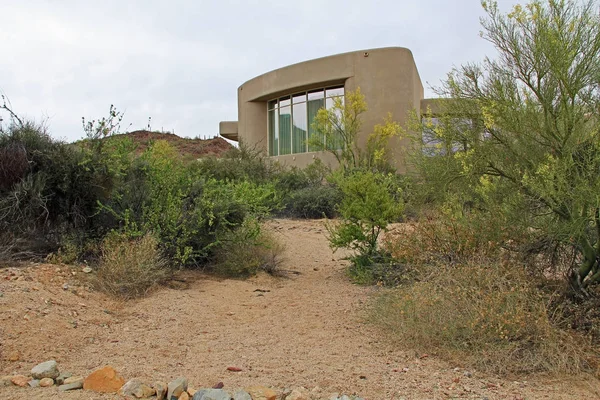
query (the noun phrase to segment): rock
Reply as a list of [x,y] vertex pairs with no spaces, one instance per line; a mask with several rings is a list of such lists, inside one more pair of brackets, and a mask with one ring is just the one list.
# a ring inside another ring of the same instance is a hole
[[156,392],[157,400],[163,400],[166,398],[167,390],[167,384],[164,382],[154,382],[152,386],[155,390]]
[[153,396],[156,392],[156,390],[147,385],[138,379],[131,379],[126,383],[119,389],[118,394],[122,396],[134,396],[137,398],[147,398]]
[[196,392],[192,400],[231,400],[231,396],[223,389],[204,389]]
[[77,382],[81,382],[83,385],[83,383],[85,379],[81,376],[71,376],[69,377],[64,379],[63,384],[69,384]]
[[468,378],[472,377],[472,373],[469,371],[464,371],[463,374],[466,377],[470,377]]
[[81,389],[83,388],[83,381],[77,381],[72,383],[60,385],[58,388],[59,391],[67,391]]
[[11,378],[12,385],[13,384],[17,386],[24,387],[28,386],[28,382],[30,381],[30,378],[26,376],[20,375],[16,375]]
[[106,366],[95,371],[86,378],[83,383],[83,389],[103,393],[116,393],[125,383],[124,379],[118,375],[115,369],[110,366]]
[[10,381],[12,380],[12,376],[3,376],[1,377],[0,378],[0,387],[8,386],[12,386],[14,384]]
[[39,387],[40,385],[40,380],[36,379],[35,379],[28,381],[28,385],[33,388]]
[[66,290],[65,291],[69,289],[69,285],[66,283],[64,284],[63,284],[62,288],[64,289],[62,290]]
[[44,378],[40,380],[39,386],[44,387],[49,387],[54,385],[54,380],[51,378]]
[[19,351],[16,350],[10,353],[9,353],[8,357],[8,361],[15,362],[15,361],[19,361],[20,357],[20,355]]
[[72,376],[72,373],[68,372],[62,372],[55,380],[57,385],[61,385],[64,384],[66,379]]
[[191,399],[192,397],[193,399],[193,397],[197,391],[197,390],[190,387],[188,387],[187,392]]
[[188,387],[188,380],[184,377],[180,377],[170,382],[167,386],[167,400],[178,400],[183,392],[187,392],[186,391]]
[[242,390],[237,392],[234,395],[233,400],[252,400],[252,397],[245,391]]
[[187,391],[185,391],[179,396],[178,400],[190,400],[189,393],[188,395]]
[[340,400],[351,400],[351,398],[350,397],[346,395],[342,395],[339,399]]
[[88,267],[86,267],[82,269],[82,272],[87,273],[91,273],[93,271],[92,268]]
[[44,362],[37,365],[31,370],[31,374],[34,379],[50,378],[54,379],[58,377],[60,373],[59,372],[57,362],[54,360],[50,360],[45,362]]
[[306,392],[299,389],[293,389],[285,399],[288,400],[309,400],[309,396]]
[[255,386],[244,389],[250,394],[252,400],[277,400],[277,393],[271,389],[261,386]]

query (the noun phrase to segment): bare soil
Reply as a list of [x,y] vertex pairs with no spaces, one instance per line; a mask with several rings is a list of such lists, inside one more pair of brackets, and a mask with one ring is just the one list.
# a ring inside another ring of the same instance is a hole
[[[287,246],[283,268],[288,271],[287,277],[258,276],[244,281],[215,279],[196,272],[186,272],[170,284],[137,301],[120,303],[78,285],[84,275],[79,267],[33,265],[0,269],[0,375],[27,374],[36,363],[56,359],[61,370],[84,376],[103,365],[112,365],[126,380],[137,377],[150,381],[168,380],[185,375],[193,388],[212,386],[221,381],[227,390],[252,385],[264,385],[279,389],[305,386],[320,398],[328,399],[332,393],[358,394],[367,399],[445,399],[449,398],[488,399],[600,399],[600,383],[593,377],[566,377],[526,376],[507,379],[468,370],[473,376],[465,377],[463,366],[450,364],[429,355],[396,348],[379,332],[364,320],[369,300],[380,288],[354,286],[345,275],[342,254],[334,253],[328,248],[322,221],[274,220],[268,225]],[[56,388],[32,388],[0,387],[0,399],[111,399],[120,397],[83,391],[59,393]],[[240,372],[227,371],[230,366],[241,368]]]

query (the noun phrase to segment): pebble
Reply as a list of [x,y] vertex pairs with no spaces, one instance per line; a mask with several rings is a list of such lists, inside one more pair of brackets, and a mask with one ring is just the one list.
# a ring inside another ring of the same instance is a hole
[[26,387],[27,386],[29,381],[30,381],[30,378],[22,375],[16,375],[11,378],[11,381],[14,385],[22,387]]
[[72,373],[68,372],[63,372],[55,380],[58,385],[61,385],[65,383],[65,379],[66,379],[72,376]]
[[8,360],[12,362],[19,361],[20,357],[20,355],[19,351],[16,351],[16,350],[12,352],[8,355]]
[[170,382],[167,386],[167,400],[175,400],[179,399],[182,393],[186,392],[188,386],[188,382],[186,377],[180,377]]
[[63,384],[71,384],[77,382],[81,382],[83,386],[83,384],[85,379],[81,376],[71,376],[65,379],[64,378]]
[[83,388],[83,383],[82,381],[78,381],[72,383],[60,385],[58,388],[59,391],[67,391],[81,389]]
[[303,391],[299,389],[295,389],[290,392],[288,396],[285,397],[286,400],[309,400],[308,394]]
[[86,273],[90,273],[92,272],[92,268],[90,267],[86,267],[82,269],[82,272]]
[[233,400],[252,400],[252,397],[246,391],[242,390],[240,390],[234,394]]
[[164,382],[154,382],[152,386],[155,390],[156,392],[157,400],[163,400],[166,398],[167,390],[167,384]]
[[28,385],[33,388],[39,387],[40,385],[40,380],[36,379],[35,379],[28,381]]
[[138,379],[131,379],[126,383],[119,389],[118,394],[122,396],[134,396],[137,398],[147,398],[153,396],[156,392],[156,390],[147,385]]
[[271,389],[261,386],[254,386],[245,389],[250,395],[253,400],[276,400],[277,396],[277,393]]
[[49,387],[54,385],[54,380],[51,378],[44,378],[40,380],[39,385],[39,386],[44,387]]
[[44,362],[37,365],[31,370],[31,374],[34,379],[50,378],[54,379],[58,377],[60,373],[59,372],[57,362],[54,360],[50,360],[45,362]]
[[193,396],[192,400],[230,400],[231,396],[223,389],[204,389],[202,390],[198,390]]

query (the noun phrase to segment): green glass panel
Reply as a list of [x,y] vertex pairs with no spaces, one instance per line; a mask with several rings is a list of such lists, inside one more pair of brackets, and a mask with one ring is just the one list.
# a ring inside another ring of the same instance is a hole
[[281,155],[290,154],[292,146],[291,139],[292,122],[291,107],[289,106],[280,107],[279,124],[279,134],[280,138],[279,149],[279,154]]
[[276,119],[277,110],[270,110],[268,113],[268,126],[269,134],[268,138],[269,150],[269,155],[274,156],[278,155],[278,143],[277,138],[278,140],[277,127],[277,117]]
[[[323,136],[318,134],[314,129],[312,125],[317,114],[319,110],[325,106],[325,102],[323,98],[318,99],[310,100],[309,99],[308,103],[308,137],[311,138],[315,136],[319,135],[320,139],[323,140]],[[318,149],[313,146],[309,146],[309,151],[317,151]]]
[[305,103],[293,104],[293,116],[292,139],[292,153],[302,153],[306,152],[307,128],[307,104]]

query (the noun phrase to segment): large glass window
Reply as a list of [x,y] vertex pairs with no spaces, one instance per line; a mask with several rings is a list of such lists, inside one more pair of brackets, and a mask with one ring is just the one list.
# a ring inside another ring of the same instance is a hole
[[[333,98],[341,98],[343,102],[344,87],[333,87],[313,90],[279,98],[268,102],[268,147],[270,156],[302,153],[317,150],[307,146],[307,139],[317,134],[311,126],[320,108],[331,108],[333,104]],[[335,147],[339,147],[338,143],[331,143]]]

